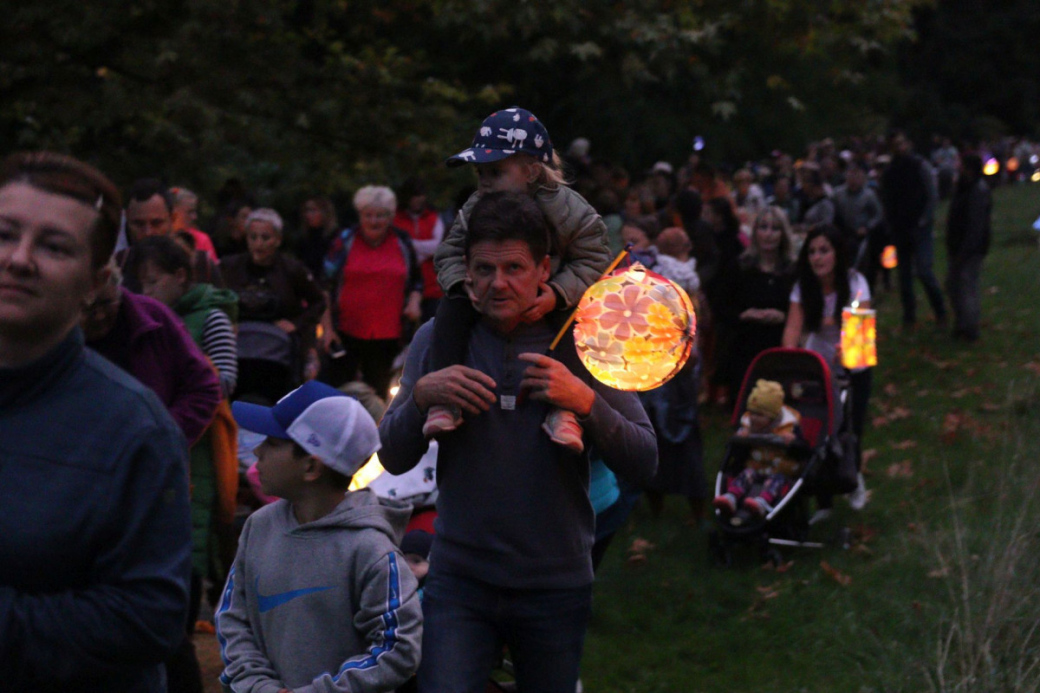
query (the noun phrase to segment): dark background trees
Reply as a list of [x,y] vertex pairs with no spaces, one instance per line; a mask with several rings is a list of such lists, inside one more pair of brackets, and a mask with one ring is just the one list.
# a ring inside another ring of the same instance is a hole
[[521,103],[545,120],[559,148],[578,135],[592,139],[594,154],[637,170],[660,158],[680,163],[695,135],[705,136],[712,158],[734,161],[763,155],[775,147],[800,150],[809,138],[880,131],[895,117],[922,129],[961,135],[982,127],[1033,133],[1037,119],[1037,58],[1029,43],[1038,28],[1037,11],[1025,0],[986,3],[984,12],[967,0],[872,0],[865,2],[790,0],[643,0],[554,0],[112,0],[105,3],[43,0],[33,3],[7,2],[0,32],[0,139],[4,150],[51,147],[93,160],[121,182],[157,173],[210,194],[230,175],[240,176],[267,201],[293,205],[305,192],[344,193],[367,181],[398,183],[410,173],[423,173],[438,190],[462,181],[440,165],[444,157],[467,144],[481,118],[496,107]]

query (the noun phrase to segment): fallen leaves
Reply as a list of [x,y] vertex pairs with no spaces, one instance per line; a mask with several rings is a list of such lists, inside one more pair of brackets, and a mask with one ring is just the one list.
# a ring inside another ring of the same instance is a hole
[[756,594],[754,598],[746,611],[742,620],[752,619],[763,620],[768,620],[771,616],[765,609],[766,603],[770,600],[775,599],[781,595],[780,591],[781,583],[777,582],[770,585],[756,586]]
[[897,406],[884,414],[873,419],[872,422],[875,427],[880,427],[892,422],[909,418],[913,414],[909,408],[901,406]]
[[893,383],[889,383],[884,386],[883,391],[885,395],[889,397],[893,397],[897,395],[899,391],[897,386]]
[[949,573],[949,569],[945,566],[928,572],[927,576],[930,578],[937,579],[946,577]]
[[890,479],[905,478],[912,478],[914,474],[913,467],[911,460],[907,459],[890,465],[886,470],[886,474]]
[[788,572],[793,567],[794,561],[792,560],[775,566],[772,562],[766,562],[761,568],[766,571],[770,571],[782,574]]
[[1023,368],[1030,371],[1036,375],[1040,375],[1040,361],[1035,360],[1024,364]]
[[656,545],[644,539],[636,537],[632,542],[627,551],[628,555],[627,563],[631,566],[638,566],[646,563],[648,559],[647,554],[656,548]]
[[851,576],[841,572],[825,561],[821,561],[820,566],[824,573],[829,577],[842,586],[847,586],[851,584],[852,580]]
[[907,439],[902,441],[891,443],[891,447],[896,450],[906,450],[914,448],[918,445],[917,441],[911,439]]
[[983,390],[981,386],[976,386],[972,387],[966,387],[952,392],[949,396],[954,399],[959,399],[969,394],[981,395]]
[[963,425],[964,417],[961,412],[954,410],[946,414],[943,419],[940,437],[943,443],[950,445],[956,440],[957,436]]
[[994,426],[980,422],[962,410],[955,409],[944,415],[941,431],[940,438],[943,443],[949,445],[955,443],[961,432],[965,431],[983,438],[990,439],[996,438],[998,434]]

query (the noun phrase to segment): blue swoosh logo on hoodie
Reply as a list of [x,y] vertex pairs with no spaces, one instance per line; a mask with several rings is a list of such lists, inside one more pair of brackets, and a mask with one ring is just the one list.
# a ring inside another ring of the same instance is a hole
[[299,589],[271,595],[264,595],[259,592],[259,577],[255,581],[259,613],[264,613],[299,597],[314,593],[333,589],[333,586],[317,587]]

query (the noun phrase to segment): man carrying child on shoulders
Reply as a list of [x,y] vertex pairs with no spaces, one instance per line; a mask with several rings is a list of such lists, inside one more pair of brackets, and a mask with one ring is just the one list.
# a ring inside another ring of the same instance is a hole
[[481,691],[504,644],[509,646],[520,690],[574,691],[591,603],[593,514],[588,494],[589,457],[554,443],[541,427],[551,406],[573,412],[582,426],[586,450],[594,446],[609,467],[635,484],[647,482],[656,470],[656,443],[652,428],[635,395],[616,391],[594,381],[571,353],[560,355],[571,367],[545,354],[556,332],[544,319],[528,324],[522,319],[549,275],[549,234],[544,217],[531,196],[507,192],[486,194],[472,210],[465,247],[470,295],[482,318],[470,333],[466,363],[431,372],[428,364],[432,323],[421,328],[412,343],[399,392],[380,425],[381,461],[390,473],[403,473],[417,463],[429,445],[422,432],[426,412],[434,404],[460,407],[465,423],[438,437],[438,519],[424,591],[425,634],[418,684],[423,693]]

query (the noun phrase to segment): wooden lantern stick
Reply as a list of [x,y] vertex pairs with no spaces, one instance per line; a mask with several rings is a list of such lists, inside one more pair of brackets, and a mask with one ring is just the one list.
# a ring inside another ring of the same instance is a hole
[[[555,349],[575,319],[578,306],[575,306],[567,320],[550,345],[546,354],[551,354]],[[612,262],[600,277],[601,280],[606,277],[615,270],[629,253],[632,247],[632,243],[628,243]]]

